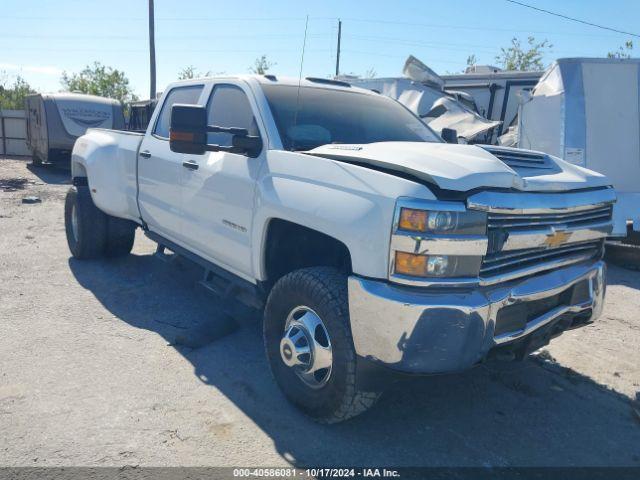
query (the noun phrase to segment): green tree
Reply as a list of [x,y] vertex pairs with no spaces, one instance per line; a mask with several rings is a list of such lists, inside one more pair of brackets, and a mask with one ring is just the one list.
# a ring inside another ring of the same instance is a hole
[[364,78],[368,79],[372,79],[376,77],[377,76],[377,72],[374,67],[369,67],[371,68],[367,69],[364,75]]
[[607,56],[608,58],[627,59],[631,58],[631,54],[633,49],[633,44],[632,40],[627,40],[624,45],[619,47],[617,51],[608,52]]
[[116,99],[124,104],[138,99],[129,85],[129,81],[124,72],[102,64],[98,62],[94,62],[94,64],[86,67],[79,73],[68,74],[66,71],[62,73],[61,84],[66,91],[78,92]]
[[474,67],[477,63],[477,58],[475,54],[472,54],[467,57],[467,61],[466,62],[467,68]]
[[181,80],[200,78],[210,76],[212,75],[211,71],[203,72],[205,73],[200,73],[194,66],[190,65],[181,70],[178,75],[178,79]]
[[505,48],[501,48],[501,53],[495,57],[500,66],[505,70],[536,71],[544,70],[543,58],[545,53],[553,46],[547,39],[538,43],[534,37],[530,36],[527,39],[527,43],[524,47],[518,38],[512,38],[510,47]]
[[5,109],[9,109],[20,110],[24,109],[24,100],[26,96],[35,92],[29,84],[20,76],[15,77],[14,81],[11,84],[7,76],[4,72],[0,77],[0,108]]
[[255,74],[264,75],[272,67],[277,64],[268,60],[267,56],[263,54],[255,60],[253,66],[249,67],[250,72]]

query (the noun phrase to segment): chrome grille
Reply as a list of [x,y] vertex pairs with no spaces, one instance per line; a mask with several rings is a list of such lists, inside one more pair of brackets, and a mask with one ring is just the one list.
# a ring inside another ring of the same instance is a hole
[[552,165],[546,155],[540,153],[518,150],[519,149],[498,148],[487,146],[484,149],[501,160],[504,163],[508,166],[515,169],[520,168],[551,169]]
[[575,210],[558,211],[553,213],[519,214],[497,213],[492,212],[488,214],[487,233],[489,240],[487,253],[481,264],[480,277],[487,278],[506,275],[520,276],[597,257],[602,254],[604,242],[602,238],[550,247],[538,244],[531,248],[510,250],[503,248],[510,235],[539,235],[545,235],[545,231],[552,233],[556,230],[577,231],[601,228],[612,221],[612,205],[607,205]]
[[488,255],[483,260],[480,272],[481,277],[490,277],[507,273],[517,270],[526,269],[530,267],[551,267],[569,264],[596,257],[602,254],[603,240],[598,241],[570,244],[555,248],[543,248],[520,250],[499,253]]
[[488,216],[488,229],[503,229],[523,231],[551,227],[563,226],[568,227],[588,227],[599,223],[611,221],[612,215],[612,206],[606,206],[583,211],[547,214],[523,215],[498,214],[493,213]]

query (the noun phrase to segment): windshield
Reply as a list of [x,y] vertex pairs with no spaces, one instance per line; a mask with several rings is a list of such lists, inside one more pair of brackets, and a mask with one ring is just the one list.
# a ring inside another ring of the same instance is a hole
[[[388,97],[341,90],[311,87],[301,87],[298,100],[298,87],[287,85],[263,85],[263,89],[275,120],[285,150],[307,150],[331,143],[350,144],[361,144],[390,141],[428,142],[440,142],[439,137],[407,109]],[[299,110],[296,115],[296,104]]]

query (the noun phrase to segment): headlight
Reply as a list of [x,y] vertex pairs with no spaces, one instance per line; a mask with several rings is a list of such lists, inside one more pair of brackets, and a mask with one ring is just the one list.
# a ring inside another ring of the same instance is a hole
[[434,256],[414,254],[404,252],[395,252],[395,271],[400,274],[418,276],[441,276],[445,274],[449,265],[449,257],[440,255],[432,255]]
[[462,202],[446,202],[406,199],[399,199],[396,208],[396,215],[391,239],[390,272],[390,279],[401,283],[420,284],[428,280],[439,283],[457,279],[473,280],[478,277],[482,258],[487,253],[486,213],[467,209]]
[[458,277],[469,278],[477,276],[482,258],[481,256],[430,255],[418,254],[396,251],[394,265],[394,274],[413,277],[432,278],[437,278]]
[[484,234],[486,230],[486,214],[478,211],[458,211],[436,210],[422,210],[411,208],[401,207],[398,223],[398,229],[413,232],[421,232],[438,234],[443,233],[472,234]]

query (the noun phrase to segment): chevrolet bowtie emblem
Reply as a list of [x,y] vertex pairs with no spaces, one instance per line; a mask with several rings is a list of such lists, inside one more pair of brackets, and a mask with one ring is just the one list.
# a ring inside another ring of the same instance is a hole
[[545,238],[544,244],[548,247],[557,247],[565,243],[569,239],[573,232],[559,231],[555,231],[555,229],[552,233],[548,234],[546,240]]

